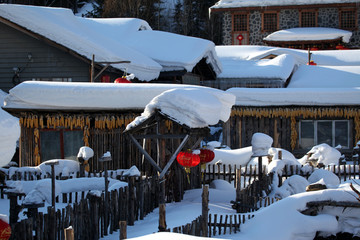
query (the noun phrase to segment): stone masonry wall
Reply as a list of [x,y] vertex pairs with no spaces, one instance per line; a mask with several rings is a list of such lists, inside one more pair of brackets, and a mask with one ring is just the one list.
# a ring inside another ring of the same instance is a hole
[[[261,32],[261,24],[262,24],[260,11],[251,11],[249,17],[249,45],[264,45],[263,38],[271,33]],[[318,27],[322,27],[339,28],[339,10],[336,8],[318,8]],[[279,25],[280,29],[285,29],[299,27],[299,10],[295,9],[282,9],[279,14]],[[232,38],[231,34],[232,28],[232,20],[230,11],[223,14],[223,39],[222,43],[225,45],[232,45]],[[360,47],[360,7],[357,10],[357,16],[358,26],[356,30],[354,31],[349,44],[352,47]]]

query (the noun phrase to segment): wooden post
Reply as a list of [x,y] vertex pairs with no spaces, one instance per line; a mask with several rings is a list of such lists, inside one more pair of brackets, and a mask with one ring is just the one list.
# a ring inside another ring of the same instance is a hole
[[127,238],[127,222],[125,221],[119,221],[119,230],[120,228],[119,240],[122,240]]
[[278,159],[280,159],[281,161],[282,157],[282,152],[281,149],[278,153]]
[[60,163],[57,161],[51,161],[44,164],[46,165],[50,165],[51,167],[51,174],[52,190],[51,188],[52,194],[52,207],[56,208],[55,207],[55,168],[54,170],[55,165],[57,165]]
[[73,230],[72,226],[67,227],[69,228],[64,229],[65,240],[74,240],[74,228]]
[[240,169],[236,169],[236,202],[240,201],[241,197],[241,167]]
[[166,231],[167,226],[166,223],[166,211],[165,204],[160,204],[159,207],[159,227],[158,225],[159,232],[163,232]]
[[202,201],[202,221],[201,225],[202,229],[202,236],[204,237],[208,237],[208,214],[209,210],[208,206],[209,196],[209,192],[208,188],[210,188],[206,185],[203,186]]
[[92,57],[91,66],[90,81],[90,82],[94,82],[94,68],[95,62],[94,64],[95,56],[93,53]]
[[262,156],[259,156],[258,159],[259,159],[258,164],[259,177],[259,181],[262,181],[263,176],[262,167]]

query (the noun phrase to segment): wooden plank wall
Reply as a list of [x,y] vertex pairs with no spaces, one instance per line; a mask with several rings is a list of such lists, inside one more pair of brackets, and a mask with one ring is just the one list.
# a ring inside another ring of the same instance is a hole
[[229,120],[229,127],[223,129],[232,131],[225,134],[229,139],[228,145],[229,145],[231,149],[243,148],[244,147],[251,146],[251,142],[253,134],[259,132],[266,134],[270,136],[274,139],[273,147],[280,147],[286,149],[291,149],[290,142],[291,137],[290,118],[283,118],[279,117],[275,118],[268,118],[246,117],[232,116]]

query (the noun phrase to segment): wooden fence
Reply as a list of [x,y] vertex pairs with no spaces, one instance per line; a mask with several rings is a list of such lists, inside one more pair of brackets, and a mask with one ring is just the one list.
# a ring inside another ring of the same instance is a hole
[[[246,221],[254,217],[254,215],[250,214],[241,214],[227,215],[209,214],[208,219],[208,237],[213,237],[211,236],[230,234],[240,232],[241,226]],[[190,223],[172,229],[172,232],[179,233],[196,236],[204,236],[202,230],[202,220],[203,222],[202,216],[200,216],[194,220]]]
[[159,180],[156,178],[147,178],[149,179],[135,181],[129,180],[129,186],[116,190],[110,191],[108,202],[103,192],[100,196],[89,194],[83,198],[79,196],[77,200],[72,204],[60,210],[55,211],[54,207],[48,207],[46,214],[40,212],[29,218],[16,223],[12,224],[13,234],[11,239],[39,239],[60,240],[64,239],[64,229],[70,226],[74,228],[75,239],[98,239],[112,233],[117,230],[119,221],[127,221],[127,225],[133,225],[135,220],[142,219],[149,213],[159,205]]

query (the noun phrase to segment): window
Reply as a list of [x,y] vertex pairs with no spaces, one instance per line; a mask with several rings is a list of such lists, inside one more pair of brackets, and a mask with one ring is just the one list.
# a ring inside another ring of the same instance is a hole
[[244,31],[248,31],[248,15],[246,14],[234,14],[233,17],[233,31],[235,32]]
[[302,11],[300,14],[300,26],[303,27],[317,27],[317,13],[314,11]]
[[262,26],[262,30],[266,32],[273,32],[278,30],[278,14],[275,12],[271,12],[269,13],[263,13]]
[[302,120],[299,125],[300,129],[300,148],[305,149],[309,149],[318,144],[325,143],[333,147],[340,145],[347,148],[349,147],[349,121],[345,120]]
[[68,131],[64,130],[42,130],[40,133],[40,141],[41,157],[42,161],[53,159],[72,159],[76,161],[79,148],[83,146],[83,131],[79,130]]
[[60,77],[58,78],[34,78],[31,80],[36,81],[48,81],[63,82],[72,82],[72,78],[63,77],[65,78]]
[[355,11],[353,10],[341,10],[340,13],[340,28],[345,29],[355,29],[356,27],[356,18]]

